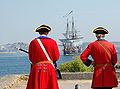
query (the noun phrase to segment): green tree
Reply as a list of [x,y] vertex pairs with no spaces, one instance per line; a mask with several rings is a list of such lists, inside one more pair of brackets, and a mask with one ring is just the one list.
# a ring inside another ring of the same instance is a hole
[[76,57],[72,58],[76,60],[73,60],[73,61],[60,64],[60,68],[61,72],[93,72],[93,67],[86,67],[80,59],[79,57]]

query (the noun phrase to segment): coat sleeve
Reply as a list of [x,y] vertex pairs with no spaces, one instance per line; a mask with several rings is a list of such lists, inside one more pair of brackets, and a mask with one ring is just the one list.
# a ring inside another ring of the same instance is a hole
[[114,44],[113,46],[113,50],[112,59],[111,57],[113,65],[115,65],[116,64],[118,60],[117,58],[117,54]]
[[88,58],[90,54],[91,56],[91,46],[89,44],[88,47],[84,50],[80,56],[80,58],[82,61],[86,66],[90,66],[92,61],[89,59]]
[[28,51],[29,53],[29,59],[32,63],[32,60],[31,60],[33,57],[32,53],[33,55],[33,49],[34,51],[36,47],[35,46],[34,41],[31,41],[29,47]]
[[52,56],[54,56],[53,59],[54,61],[58,61],[59,57],[60,59],[60,54],[58,46],[56,42],[55,43],[53,50],[54,55]]

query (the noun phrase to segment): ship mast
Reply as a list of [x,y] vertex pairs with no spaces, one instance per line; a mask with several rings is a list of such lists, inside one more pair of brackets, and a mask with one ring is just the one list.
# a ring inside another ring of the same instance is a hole
[[68,20],[67,18],[67,23],[66,34],[66,38],[69,39],[69,27]]
[[72,39],[76,38],[75,37],[75,33],[76,35],[74,27],[74,18],[72,16],[72,31],[71,29],[72,35]]

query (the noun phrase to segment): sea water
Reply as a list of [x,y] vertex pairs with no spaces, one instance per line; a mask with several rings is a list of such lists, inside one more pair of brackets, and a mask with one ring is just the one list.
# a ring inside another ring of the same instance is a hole
[[[0,77],[3,76],[15,74],[29,74],[30,68],[30,62],[28,58],[28,55],[24,53],[1,53],[0,56]],[[60,45],[59,47],[61,54],[59,61],[57,61],[58,66],[58,68],[60,64],[63,63],[68,62],[73,60],[72,57],[78,56],[81,54],[70,56],[64,56],[62,51],[62,47]],[[83,46],[83,51],[85,49],[87,44]],[[118,59],[120,56],[120,54],[118,54]],[[119,50],[119,48],[116,49]]]
[[[0,77],[3,76],[15,74],[28,74],[30,70],[30,62],[27,54],[23,53],[0,53]],[[66,62],[72,61],[73,59],[71,58],[76,56],[65,56],[61,54],[59,61],[57,61],[58,68],[60,64]]]

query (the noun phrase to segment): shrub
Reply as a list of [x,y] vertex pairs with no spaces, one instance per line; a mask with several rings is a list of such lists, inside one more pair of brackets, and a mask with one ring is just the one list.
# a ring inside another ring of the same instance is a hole
[[76,60],[73,60],[73,61],[60,64],[60,68],[61,72],[93,72],[93,67],[86,67],[82,62],[79,57],[76,57],[72,58]]

